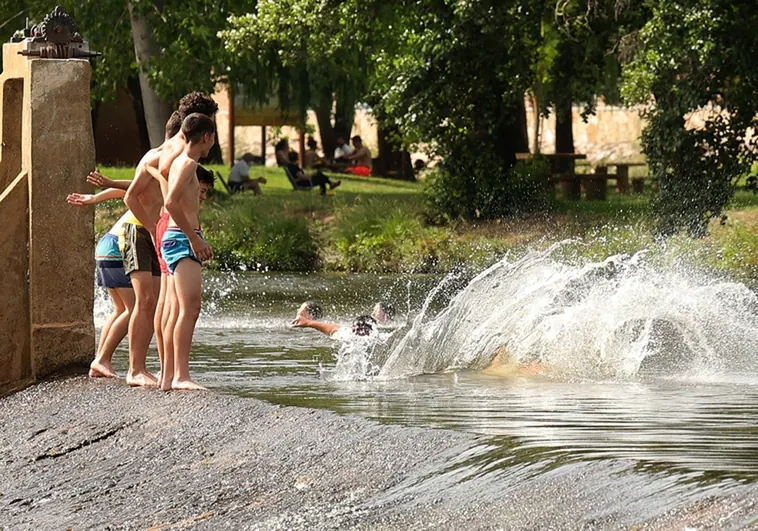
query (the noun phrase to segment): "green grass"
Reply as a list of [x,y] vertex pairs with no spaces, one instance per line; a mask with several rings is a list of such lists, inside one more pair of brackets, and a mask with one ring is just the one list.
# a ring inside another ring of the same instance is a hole
[[[255,197],[251,191],[229,196],[219,183],[201,213],[203,226],[214,250],[216,267],[298,271],[321,270],[440,273],[462,265],[477,269],[487,266],[509,252],[519,254],[530,248],[541,248],[566,238],[580,241],[565,247],[564,257],[569,260],[601,260],[613,254],[655,247],[649,212],[650,194],[618,194],[610,184],[607,201],[556,201],[550,214],[519,219],[482,222],[459,222],[444,226],[430,226],[423,215],[422,184],[374,178],[329,175],[344,182],[334,195],[320,196],[317,190],[293,192],[282,169],[252,167],[250,177],[265,176],[264,197]],[[714,222],[710,236],[702,240],[674,239],[667,245],[671,255],[691,256],[702,264],[752,285],[758,285],[758,195],[740,190],[729,208],[726,225]],[[98,207],[96,221],[98,233],[104,233],[124,210],[123,202],[113,201]],[[130,179],[133,174],[133,168],[101,168],[104,174],[117,179]],[[229,169],[221,166],[210,166],[226,178]]]

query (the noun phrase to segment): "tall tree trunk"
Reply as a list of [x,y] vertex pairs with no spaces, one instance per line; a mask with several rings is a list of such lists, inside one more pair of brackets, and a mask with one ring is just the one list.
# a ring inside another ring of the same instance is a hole
[[[556,153],[574,153],[574,144],[572,122],[572,102],[570,98],[563,98],[556,104],[555,111],[556,115],[555,138],[555,145]],[[556,160],[556,170],[561,173],[571,173],[574,169],[574,160]]]
[[[140,71],[139,76],[144,113],[151,147],[156,147],[163,143],[165,134],[165,125],[173,110],[173,104],[159,97],[155,91],[150,87],[146,74],[150,59],[160,54],[160,50],[153,37],[152,31],[146,18],[135,12],[133,2],[128,2],[134,45],[137,62]],[[160,10],[163,2],[157,1],[154,5]]]
[[534,140],[532,152],[535,154],[539,154],[541,150],[541,125],[540,102],[537,92],[536,91],[532,93],[532,104],[534,117],[533,132]]
[[519,139],[516,146],[516,153],[529,153],[529,144],[527,120],[526,109],[524,97],[520,97],[518,103],[518,115]]
[[150,143],[142,99],[140,84],[138,77],[130,76],[127,80],[127,89],[131,99],[139,135],[139,139],[141,151],[146,153],[150,148]]
[[404,180],[412,181],[416,180],[411,160],[410,153],[401,149],[394,137],[397,131],[395,127],[389,126],[379,123],[378,128],[378,142],[379,154],[374,164],[373,170],[373,174],[376,175]]
[[335,134],[341,134],[345,135],[345,140],[349,141],[355,118],[355,108],[356,102],[354,98],[337,96],[336,100],[335,111],[335,122],[334,126]]
[[326,101],[322,101],[317,104],[314,110],[316,116],[321,138],[321,145],[325,157],[330,158],[332,157],[336,148],[336,137],[334,128],[331,121],[331,116],[332,102],[331,97]]

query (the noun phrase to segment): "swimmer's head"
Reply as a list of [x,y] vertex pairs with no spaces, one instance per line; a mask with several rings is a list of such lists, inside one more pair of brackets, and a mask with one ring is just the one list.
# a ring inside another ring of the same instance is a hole
[[395,312],[394,307],[390,304],[383,302],[378,302],[374,307],[371,316],[376,322],[381,324],[392,321],[395,316]]
[[215,177],[212,171],[209,170],[200,165],[197,166],[196,174],[199,184],[200,202],[206,201],[208,192],[214,187]]
[[362,315],[355,319],[352,325],[352,333],[359,336],[367,336],[371,334],[375,329],[377,324],[376,320],[372,317],[367,315]]
[[319,304],[314,301],[309,300],[303,303],[300,307],[298,311],[298,316],[306,317],[312,320],[318,320],[323,316],[323,312],[322,308]]

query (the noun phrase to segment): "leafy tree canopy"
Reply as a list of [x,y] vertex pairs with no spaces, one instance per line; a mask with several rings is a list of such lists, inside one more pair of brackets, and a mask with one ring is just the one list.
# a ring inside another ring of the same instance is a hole
[[755,29],[758,18],[758,3],[724,0],[656,0],[652,2],[652,16],[639,33],[639,47],[625,77],[624,92],[629,102],[650,105],[647,115],[649,122],[642,139],[652,176],[659,182],[660,190],[654,204],[661,232],[667,234],[682,230],[697,236],[705,234],[709,220],[720,215],[733,195],[738,179],[746,174],[757,159],[755,130],[758,111],[758,64],[754,57],[758,44],[758,34]]

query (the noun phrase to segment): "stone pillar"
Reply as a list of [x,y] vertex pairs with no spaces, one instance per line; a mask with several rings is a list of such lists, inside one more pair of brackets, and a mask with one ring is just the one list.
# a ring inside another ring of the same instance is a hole
[[3,223],[0,242],[0,391],[67,369],[86,366],[93,357],[95,346],[93,317],[94,217],[92,208],[72,208],[66,204],[65,197],[71,191],[92,192],[83,177],[96,166],[90,109],[90,64],[85,59],[43,59],[18,55],[25,43],[10,43],[3,46],[4,71],[0,77],[2,96],[0,112],[0,219]]
[[24,89],[31,105],[24,135],[29,142],[28,161],[30,188],[30,291],[32,338],[31,349],[35,376],[39,378],[71,366],[86,366],[92,358],[95,346],[93,317],[94,221],[92,209],[73,208],[65,203],[66,194],[73,190],[80,190],[85,176],[95,168],[95,153],[90,110],[90,65],[86,59],[32,59],[29,65],[29,82]]

